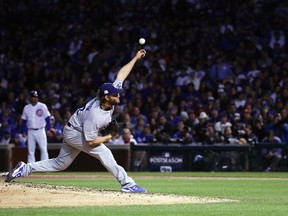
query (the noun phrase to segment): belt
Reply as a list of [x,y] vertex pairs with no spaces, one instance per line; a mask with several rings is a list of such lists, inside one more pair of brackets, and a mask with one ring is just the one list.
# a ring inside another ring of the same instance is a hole
[[45,127],[40,127],[42,128],[30,128],[27,130],[39,130]]

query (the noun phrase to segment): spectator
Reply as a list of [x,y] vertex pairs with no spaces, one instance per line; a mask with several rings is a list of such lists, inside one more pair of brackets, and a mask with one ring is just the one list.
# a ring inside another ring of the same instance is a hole
[[129,128],[130,130],[134,130],[134,128],[132,124],[131,123],[131,118],[129,113],[124,113],[123,116],[123,122],[121,123],[120,124],[121,127],[124,128]]
[[51,123],[50,124],[50,131],[49,129],[46,133],[47,137],[47,142],[50,143],[61,143],[63,139],[63,135],[62,128],[60,128],[60,124],[56,122],[56,118],[53,116],[51,116],[50,119]]
[[235,96],[236,96],[235,100],[234,100],[236,108],[239,110],[243,109],[245,105],[247,102],[245,97],[245,93],[243,91],[241,87],[239,89],[239,86],[237,92]]
[[131,131],[135,134],[139,133],[139,132],[143,131],[144,127],[146,123],[146,120],[144,118],[140,117],[137,119],[137,122],[135,126],[133,131]]
[[275,31],[271,31],[270,36],[269,46],[272,50],[273,49],[277,46],[282,47],[284,46],[286,42],[285,39],[285,35],[283,31],[281,30],[277,30]]
[[258,66],[257,62],[255,60],[251,62],[251,65],[249,71],[247,72],[247,76],[250,84],[251,83],[255,80],[255,79],[261,72],[261,71]]
[[52,94],[51,101],[51,106],[50,104],[51,109],[55,110],[59,110],[61,107],[61,103],[59,101],[59,95],[58,94],[54,94],[53,96]]
[[264,123],[261,118],[259,118],[255,120],[253,124],[253,131],[257,137],[259,141],[263,140],[266,136],[266,131]]
[[288,140],[288,122],[284,120],[281,119],[276,123],[275,128],[275,135],[276,135],[282,140]]
[[16,126],[15,116],[14,118],[13,113],[10,107],[6,108],[3,109],[1,114],[0,117],[0,121],[2,125],[2,130],[6,130],[6,129],[11,133]]
[[3,145],[7,145],[11,143],[12,137],[11,139],[11,134],[9,130],[4,130],[3,134],[0,140],[0,144]]
[[124,128],[122,132],[122,133],[119,138],[117,138],[114,140],[109,141],[109,143],[114,144],[127,144],[129,145],[130,143],[137,144],[137,141],[136,141],[131,133],[131,130],[128,128]]
[[1,122],[0,125],[0,136],[1,138],[5,136],[3,135],[8,132],[9,134],[11,130],[11,128],[9,126],[8,122],[5,120]]
[[233,135],[233,132],[231,127],[230,126],[226,126],[228,127],[225,127],[224,132],[222,138],[223,136],[223,142],[229,144],[247,144],[247,140],[243,137],[238,137]]
[[22,134],[15,134],[13,138],[12,136],[11,143],[13,144],[17,147],[26,147],[26,144],[27,138],[22,136]]
[[179,114],[179,109],[181,109],[177,106],[171,103],[170,104],[170,105],[167,111],[166,112],[166,117],[167,121],[171,122],[174,128],[176,127],[178,122],[181,120],[181,116]]
[[198,142],[203,143],[203,142],[205,139],[206,133],[208,126],[208,117],[206,113],[205,112],[201,112],[199,116],[199,122],[196,126],[195,124],[194,132],[195,130],[194,138],[195,136],[195,141]]
[[145,115],[141,114],[139,107],[135,106],[132,109],[132,111],[130,115],[130,121],[133,128],[135,128],[138,123],[140,122],[138,122],[141,118],[144,122],[145,124],[147,121],[147,117]]
[[224,132],[225,128],[230,127],[232,127],[232,125],[228,118],[228,116],[226,112],[222,112],[220,118],[220,120],[219,121],[215,123],[214,128],[215,126],[215,130],[219,137],[220,136],[224,134]]
[[195,70],[194,70],[191,72],[189,77],[188,78],[188,82],[190,85],[193,84],[194,89],[199,92],[200,84],[202,80],[205,76],[206,72],[202,69],[200,64],[197,64]]
[[151,132],[150,124],[148,123],[144,125],[144,127],[142,131],[138,131],[135,135],[135,140],[136,138],[137,143],[152,143],[156,141],[152,133]]
[[249,144],[254,145],[258,143],[259,142],[258,138],[253,131],[253,129],[251,125],[244,125],[244,133],[239,135],[239,136],[244,138],[247,142]]
[[209,123],[213,124],[213,125],[217,122],[218,122],[220,118],[219,109],[215,108],[214,108],[210,110],[208,116],[209,114]]
[[181,68],[179,72],[176,74],[175,81],[175,85],[180,87],[185,86],[187,86],[189,84],[189,80],[190,76],[187,73],[185,69],[186,68]]
[[234,101],[230,101],[228,104],[227,113],[228,117],[231,121],[232,124],[234,119],[235,120],[237,121],[240,120],[240,114],[237,109],[236,105]]
[[241,116],[242,118],[241,117],[241,122],[245,124],[252,125],[254,120],[254,117],[252,111],[253,113],[252,106],[248,104],[247,103],[244,107],[244,108],[243,112]]
[[199,119],[197,117],[196,113],[192,110],[191,109],[188,113],[188,118],[185,122],[184,120],[185,124],[185,126],[189,128],[190,128],[191,132],[192,130],[192,135],[194,135],[194,132],[193,132],[196,125],[199,124]]
[[157,122],[156,129],[152,132],[157,141],[158,142],[165,143],[170,142],[171,137],[173,133],[174,128],[171,122],[167,120],[166,116],[163,113],[159,118]]
[[73,56],[75,54],[81,49],[83,42],[83,40],[77,36],[75,36],[70,43],[69,47],[68,54]]
[[[282,148],[275,147],[272,147],[268,148],[263,148],[261,151],[260,159],[261,163],[263,169],[268,172],[272,171],[276,171],[278,167],[278,165],[282,157],[283,151],[282,153]],[[281,139],[275,135],[273,130],[269,131],[267,136],[260,142],[274,145],[272,144],[278,144],[282,143]]]
[[177,125],[176,131],[174,132],[172,136],[173,140],[174,141],[178,143],[186,144],[190,144],[195,141],[194,140],[193,136],[190,131],[189,128],[185,127],[185,125],[183,121],[179,121]]
[[202,143],[205,144],[215,144],[223,142],[217,134],[216,132],[213,124],[208,124],[207,128],[204,132],[203,140]]
[[229,81],[232,77],[233,74],[232,67],[226,60],[224,55],[219,55],[215,64],[213,64],[209,73],[210,78],[214,80],[215,81],[221,81],[225,82]]

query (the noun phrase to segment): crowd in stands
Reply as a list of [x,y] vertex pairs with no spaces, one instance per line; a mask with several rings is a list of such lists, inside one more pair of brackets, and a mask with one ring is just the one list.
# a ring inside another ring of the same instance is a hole
[[121,105],[116,107],[114,116],[122,126],[130,129],[138,143],[162,143],[179,142],[184,144],[191,143],[251,143],[264,142],[272,133],[282,143],[288,143],[288,55],[287,35],[288,31],[288,4],[280,0],[235,0],[231,1],[221,0],[210,1],[196,0],[155,1],[143,0],[109,0],[104,2],[91,0],[79,1],[43,1],[21,1],[16,4],[12,1],[0,1],[0,18],[1,22],[0,37],[0,143],[17,143],[21,146],[25,145],[25,138],[21,137],[20,118],[30,90],[37,90],[39,94],[39,101],[46,103],[53,117],[54,130],[48,134],[48,142],[60,142],[62,128],[75,110],[97,94],[98,87],[104,82],[113,81],[118,70],[140,47],[137,40],[141,37],[146,39],[147,56],[136,65],[128,80],[124,84],[124,92],[121,98]]

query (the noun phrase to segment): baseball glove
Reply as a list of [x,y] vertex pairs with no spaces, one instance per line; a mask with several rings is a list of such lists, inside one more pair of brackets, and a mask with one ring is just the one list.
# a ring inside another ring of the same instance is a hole
[[120,134],[120,127],[117,121],[118,120],[114,120],[110,122],[107,127],[102,130],[101,129],[101,134],[104,136],[110,134],[111,134],[113,138],[114,137],[118,134]]

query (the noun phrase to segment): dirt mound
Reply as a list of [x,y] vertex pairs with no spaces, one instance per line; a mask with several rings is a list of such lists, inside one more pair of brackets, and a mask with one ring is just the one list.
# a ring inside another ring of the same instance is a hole
[[203,203],[226,202],[230,202],[234,200],[188,196],[180,196],[150,193],[144,194],[134,194],[108,190],[101,190],[89,188],[84,188],[60,186],[55,186],[43,184],[19,183],[14,182],[10,183],[1,183],[0,189],[1,193],[0,200],[0,208],[11,208],[34,207],[79,206],[93,206],[138,205],[176,204],[185,203]]

